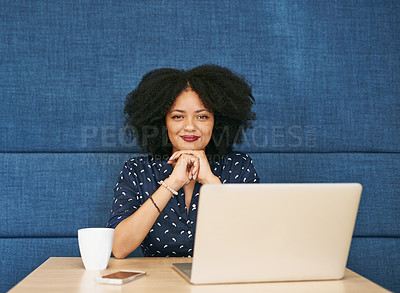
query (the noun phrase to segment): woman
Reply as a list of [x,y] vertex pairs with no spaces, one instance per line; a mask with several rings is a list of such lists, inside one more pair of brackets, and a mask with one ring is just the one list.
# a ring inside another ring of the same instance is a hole
[[192,256],[193,249],[199,191],[201,184],[242,183],[260,182],[250,157],[246,154],[232,151],[234,143],[242,142],[242,132],[248,128],[255,116],[251,109],[254,100],[250,87],[243,79],[224,67],[213,65],[203,65],[187,71],[165,68],[152,71],[146,74],[136,89],[127,96],[124,112],[126,116],[125,125],[129,134],[136,137],[138,144],[151,155],[131,159],[126,162],[117,182],[111,215],[107,227],[115,228],[114,234],[113,253],[116,258],[124,258],[140,245],[145,256]]

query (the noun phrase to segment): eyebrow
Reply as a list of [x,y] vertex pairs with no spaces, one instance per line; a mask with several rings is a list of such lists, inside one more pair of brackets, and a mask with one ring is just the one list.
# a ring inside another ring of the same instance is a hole
[[[170,111],[170,113],[174,112],[185,113],[186,111],[178,109],[174,109]],[[201,110],[196,110],[195,113],[198,113],[206,111],[206,112],[210,112],[209,110],[205,109],[199,109]]]

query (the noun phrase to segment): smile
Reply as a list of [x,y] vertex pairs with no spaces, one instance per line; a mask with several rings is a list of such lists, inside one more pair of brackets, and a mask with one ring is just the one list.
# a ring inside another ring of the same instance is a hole
[[182,138],[182,139],[187,142],[193,142],[199,139],[200,138],[199,136],[191,135],[184,135],[180,137]]

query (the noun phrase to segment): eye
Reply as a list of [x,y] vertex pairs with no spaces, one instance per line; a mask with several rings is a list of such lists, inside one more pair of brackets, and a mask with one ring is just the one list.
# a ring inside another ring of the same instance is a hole
[[172,118],[173,119],[177,120],[175,119],[181,119],[184,117],[181,115],[173,115]]
[[201,115],[197,117],[201,120],[209,119],[208,118],[208,116],[206,115]]

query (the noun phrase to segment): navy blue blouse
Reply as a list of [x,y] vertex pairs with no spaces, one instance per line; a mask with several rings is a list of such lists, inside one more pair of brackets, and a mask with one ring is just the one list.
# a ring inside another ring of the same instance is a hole
[[[200,184],[196,181],[188,214],[185,202],[185,197],[183,187],[178,191],[178,195],[173,195],[161,213],[141,245],[144,256],[192,256],[193,252],[194,240]],[[134,213],[160,186],[158,182],[169,177],[173,169],[171,165],[167,164],[167,160],[156,160],[150,155],[131,159],[126,162],[120,174],[114,190],[114,196],[111,214],[107,227],[115,228],[120,222]],[[254,168],[252,160],[247,154],[239,152],[233,152],[225,156],[221,156],[216,162],[210,162],[211,171],[219,178],[222,183],[259,183],[259,178]]]

